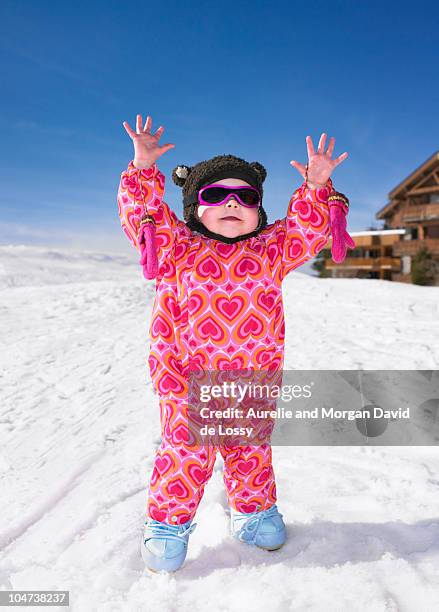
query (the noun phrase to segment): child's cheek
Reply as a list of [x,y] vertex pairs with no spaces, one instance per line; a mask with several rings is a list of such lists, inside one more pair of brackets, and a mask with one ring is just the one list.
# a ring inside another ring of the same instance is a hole
[[[206,211],[210,210],[209,209],[209,207],[204,205],[199,205],[197,210],[199,219],[202,220],[206,219],[209,216]],[[204,219],[203,217],[204,214]]]

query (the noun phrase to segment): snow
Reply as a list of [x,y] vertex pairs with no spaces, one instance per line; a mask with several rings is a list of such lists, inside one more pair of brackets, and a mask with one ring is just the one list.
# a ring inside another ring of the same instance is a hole
[[[158,401],[152,390],[147,368],[148,330],[155,282],[143,280],[136,253],[129,257],[28,246],[1,246],[0,251],[1,338],[0,471],[2,479],[0,589],[69,589],[72,611],[148,610],[173,611],[287,610],[392,612],[397,611],[430,611],[439,608],[439,457],[435,447],[334,447],[273,447],[279,506],[287,526],[289,541],[277,552],[259,550],[230,539],[220,455],[198,511],[185,565],[173,575],[147,573],[138,550],[146,505],[146,489],[160,437]],[[439,369],[439,288],[372,280],[315,278],[296,271],[287,277],[283,287],[286,316],[286,369]]]

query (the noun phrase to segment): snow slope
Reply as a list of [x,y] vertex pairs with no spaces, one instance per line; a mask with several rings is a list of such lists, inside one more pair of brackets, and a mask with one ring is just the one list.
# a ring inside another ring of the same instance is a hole
[[[69,589],[72,611],[148,610],[167,611],[272,610],[350,611],[431,611],[439,608],[439,453],[435,447],[277,447],[273,448],[279,507],[287,524],[289,540],[279,552],[262,551],[236,542],[229,535],[220,455],[200,506],[185,565],[176,575],[150,574],[144,569],[139,550],[146,501],[146,489],[159,439],[158,400],[152,392],[147,368],[148,328],[155,282],[143,280],[135,252],[133,258],[32,247],[0,246],[1,343],[0,464],[1,481],[0,589]],[[285,368],[308,369],[439,369],[439,289],[372,280],[318,279],[294,271],[284,283],[287,345]]]

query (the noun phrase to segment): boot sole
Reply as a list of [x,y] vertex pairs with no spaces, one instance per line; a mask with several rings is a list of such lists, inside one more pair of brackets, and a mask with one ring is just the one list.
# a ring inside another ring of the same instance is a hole
[[285,543],[284,543],[279,546],[275,547],[271,547],[271,548],[259,546],[256,545],[257,548],[260,548],[264,550],[270,551],[274,551],[278,550],[283,547]]
[[145,565],[145,569],[154,574],[158,574],[163,571],[167,573],[175,573],[181,569],[181,568],[176,569],[178,570],[155,570]]
[[274,551],[278,550],[284,546],[286,542],[286,541],[279,545],[274,547],[266,547],[254,544],[252,544],[248,542],[240,540],[237,538],[232,534],[231,534],[233,539],[242,544],[246,544],[248,546],[253,546],[257,548],[269,551]]

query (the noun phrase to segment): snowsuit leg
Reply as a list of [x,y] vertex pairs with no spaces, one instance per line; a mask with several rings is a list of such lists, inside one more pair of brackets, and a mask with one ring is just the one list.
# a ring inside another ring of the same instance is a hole
[[148,492],[148,516],[154,519],[171,524],[180,524],[194,518],[196,511],[204,493],[204,489],[213,472],[217,450],[214,445],[200,444],[196,446],[188,443],[188,403],[182,400],[165,397],[160,397],[161,443],[156,453],[155,461]]
[[245,398],[239,406],[244,416],[228,421],[232,426],[237,427],[251,428],[252,432],[247,445],[244,438],[240,444],[220,444],[218,448],[224,460],[224,468],[223,477],[229,506],[240,512],[248,513],[267,509],[276,503],[276,486],[272,460],[271,435],[276,422],[272,416],[260,417],[248,416],[250,408],[272,411],[276,408],[276,400]]
[[[237,510],[246,513],[267,509],[276,503],[276,487],[272,461],[272,449],[269,442],[255,445],[228,446],[224,444],[206,443],[195,445],[188,442],[188,405],[186,401],[167,397],[160,397],[161,443],[157,450],[148,492],[148,517],[171,524],[180,524],[194,518],[206,485],[212,475],[217,452],[220,451],[224,461],[224,471],[223,476],[228,504]],[[259,420],[259,427],[263,429],[265,421]]]
[[261,445],[237,446],[230,448],[218,446],[224,461],[224,470],[223,477],[229,506],[240,512],[248,513],[268,509],[277,502],[275,478],[272,463],[272,449],[270,444],[266,443]]

